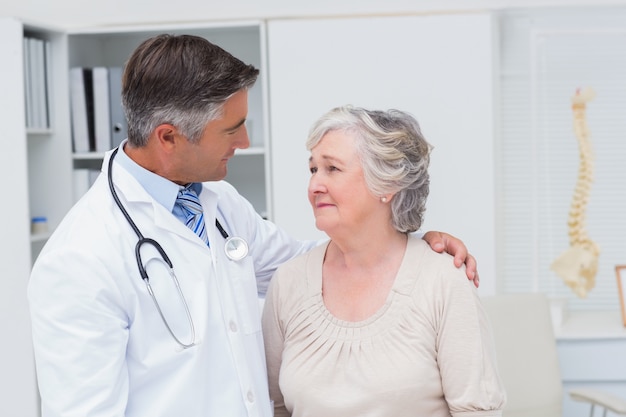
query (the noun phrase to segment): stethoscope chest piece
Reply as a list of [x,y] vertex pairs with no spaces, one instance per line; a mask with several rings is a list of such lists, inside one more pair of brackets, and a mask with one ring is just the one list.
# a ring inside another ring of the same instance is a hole
[[248,253],[248,244],[243,238],[234,236],[236,237],[227,237],[224,248],[226,256],[230,259],[234,261],[238,261],[246,257]]

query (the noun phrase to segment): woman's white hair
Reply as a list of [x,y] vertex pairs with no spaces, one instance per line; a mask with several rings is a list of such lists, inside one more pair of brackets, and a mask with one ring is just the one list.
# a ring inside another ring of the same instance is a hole
[[422,225],[426,202],[429,191],[429,177],[428,170],[431,146],[422,136],[419,125],[415,118],[408,113],[394,109],[386,111],[373,111],[351,106],[343,106],[332,109],[317,120],[311,128],[306,144],[309,151],[316,146],[325,135],[332,131],[343,131],[355,136],[357,147],[357,154],[362,164],[366,185],[373,194],[381,197],[385,195],[394,194],[391,203],[393,227],[400,232],[407,233],[417,231]]

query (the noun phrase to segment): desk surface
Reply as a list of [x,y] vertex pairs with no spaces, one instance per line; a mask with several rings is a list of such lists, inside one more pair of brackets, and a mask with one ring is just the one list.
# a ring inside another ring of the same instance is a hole
[[623,325],[620,311],[573,312],[567,315],[560,326],[555,326],[554,330],[557,341],[573,340],[622,339],[626,339],[626,327]]

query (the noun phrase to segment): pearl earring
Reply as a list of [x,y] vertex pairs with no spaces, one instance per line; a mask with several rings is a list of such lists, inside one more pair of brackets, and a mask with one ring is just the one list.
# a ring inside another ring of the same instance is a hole
[[385,203],[387,202],[387,198],[386,197],[382,197],[381,200],[384,204]]

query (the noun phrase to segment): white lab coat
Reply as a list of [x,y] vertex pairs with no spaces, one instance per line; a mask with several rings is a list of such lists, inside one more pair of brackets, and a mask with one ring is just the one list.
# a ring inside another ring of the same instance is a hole
[[[130,174],[114,161],[113,177],[120,199],[144,236],[160,243],[171,260],[190,310],[198,345],[182,351],[168,333],[139,274],[134,253],[137,237],[112,199],[107,182],[108,153],[103,164],[103,173],[89,191],[68,214],[46,244],[34,266],[28,290],[43,417],[141,416],[145,417],[270,416],[272,411],[269,403],[257,290],[264,291],[275,268],[283,262],[311,247],[313,242],[297,242],[255,213],[251,205],[226,182],[206,183],[200,196],[211,247],[210,251],[197,236],[162,206],[154,201]],[[155,250],[148,248],[140,251],[159,303],[175,334],[183,341],[190,340],[190,329],[179,297],[165,268],[158,262]],[[243,237],[249,244],[250,254],[242,261],[231,261],[223,254],[224,239],[214,225],[216,216],[230,235]]]

